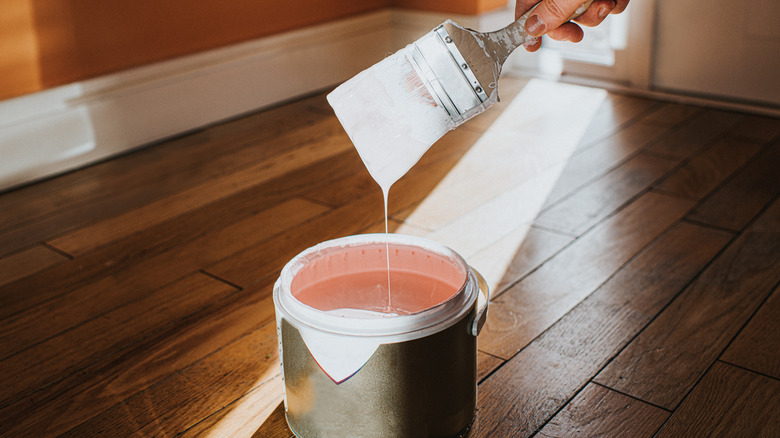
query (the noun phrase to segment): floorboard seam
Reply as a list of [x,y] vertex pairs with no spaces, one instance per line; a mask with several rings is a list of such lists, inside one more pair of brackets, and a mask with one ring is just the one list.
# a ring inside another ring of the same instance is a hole
[[725,227],[720,226],[711,224],[697,220],[691,219],[687,217],[682,218],[681,222],[687,223],[693,225],[704,228],[711,229],[716,231],[723,232],[734,235],[739,234],[741,230],[736,230]]
[[720,361],[740,368],[749,371],[772,378],[776,380],[780,380],[774,377],[748,368],[722,359],[723,354],[727,351],[734,342],[755,317],[755,316],[766,303],[777,291],[780,284],[780,279],[770,290],[770,292],[762,299],[760,303],[747,319],[721,352],[716,359],[716,361]]
[[40,244],[40,245],[70,260],[74,260],[75,256],[68,253],[44,241],[43,240]]
[[719,358],[714,362],[720,362],[727,365],[735,367],[744,371],[777,381],[780,381],[780,378],[761,372],[734,363],[729,361],[724,360]]
[[638,397],[628,393],[615,389],[603,384],[593,381],[591,381],[592,384],[599,386],[608,390],[622,395],[645,404],[662,410],[671,414],[674,411],[668,410],[670,409],[664,407],[642,399]]
[[245,290],[242,286],[220,277],[207,271],[203,269],[198,269],[200,270],[196,271],[206,276],[223,283],[227,285],[240,291]]

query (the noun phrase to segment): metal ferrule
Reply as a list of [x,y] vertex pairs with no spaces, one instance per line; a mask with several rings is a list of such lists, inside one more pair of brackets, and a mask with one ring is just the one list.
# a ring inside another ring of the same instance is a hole
[[488,96],[482,88],[467,63],[444,27],[440,25],[430,33],[410,45],[411,63],[428,89],[437,101],[447,112],[451,117],[457,121],[467,116],[467,113],[487,100]]

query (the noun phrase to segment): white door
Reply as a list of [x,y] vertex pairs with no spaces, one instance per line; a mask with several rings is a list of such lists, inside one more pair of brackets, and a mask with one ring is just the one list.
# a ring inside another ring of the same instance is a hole
[[780,0],[746,0],[742,1],[724,0],[657,0],[655,52],[653,82],[658,89],[774,105],[780,105]]

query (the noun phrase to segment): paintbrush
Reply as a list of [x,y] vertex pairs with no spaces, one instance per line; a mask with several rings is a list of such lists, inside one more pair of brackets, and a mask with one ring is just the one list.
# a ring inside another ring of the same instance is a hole
[[[502,67],[510,53],[531,38],[523,27],[533,8],[501,30],[484,33],[465,28],[449,20],[443,23],[421,38],[337,87],[327,97],[337,116],[359,153],[369,172],[386,194],[392,184],[407,172],[435,142],[445,134],[498,101],[497,84]],[[570,20],[582,14],[593,0],[587,0],[573,15]]]

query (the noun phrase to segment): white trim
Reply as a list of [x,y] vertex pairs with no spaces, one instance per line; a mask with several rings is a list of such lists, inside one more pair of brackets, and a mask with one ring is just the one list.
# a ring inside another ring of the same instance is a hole
[[628,83],[635,89],[648,90],[652,87],[653,68],[655,45],[655,30],[657,19],[657,0],[634,0],[624,13],[628,15],[628,40],[626,46],[618,56],[623,58],[623,62],[626,66]]
[[675,92],[668,92],[657,89],[648,89],[630,86],[610,81],[574,76],[562,76],[560,81],[566,83],[604,89],[609,91],[667,102],[698,106],[702,107],[771,117],[780,118],[780,108],[769,106],[758,105],[750,102],[730,101],[719,98],[713,98]]

